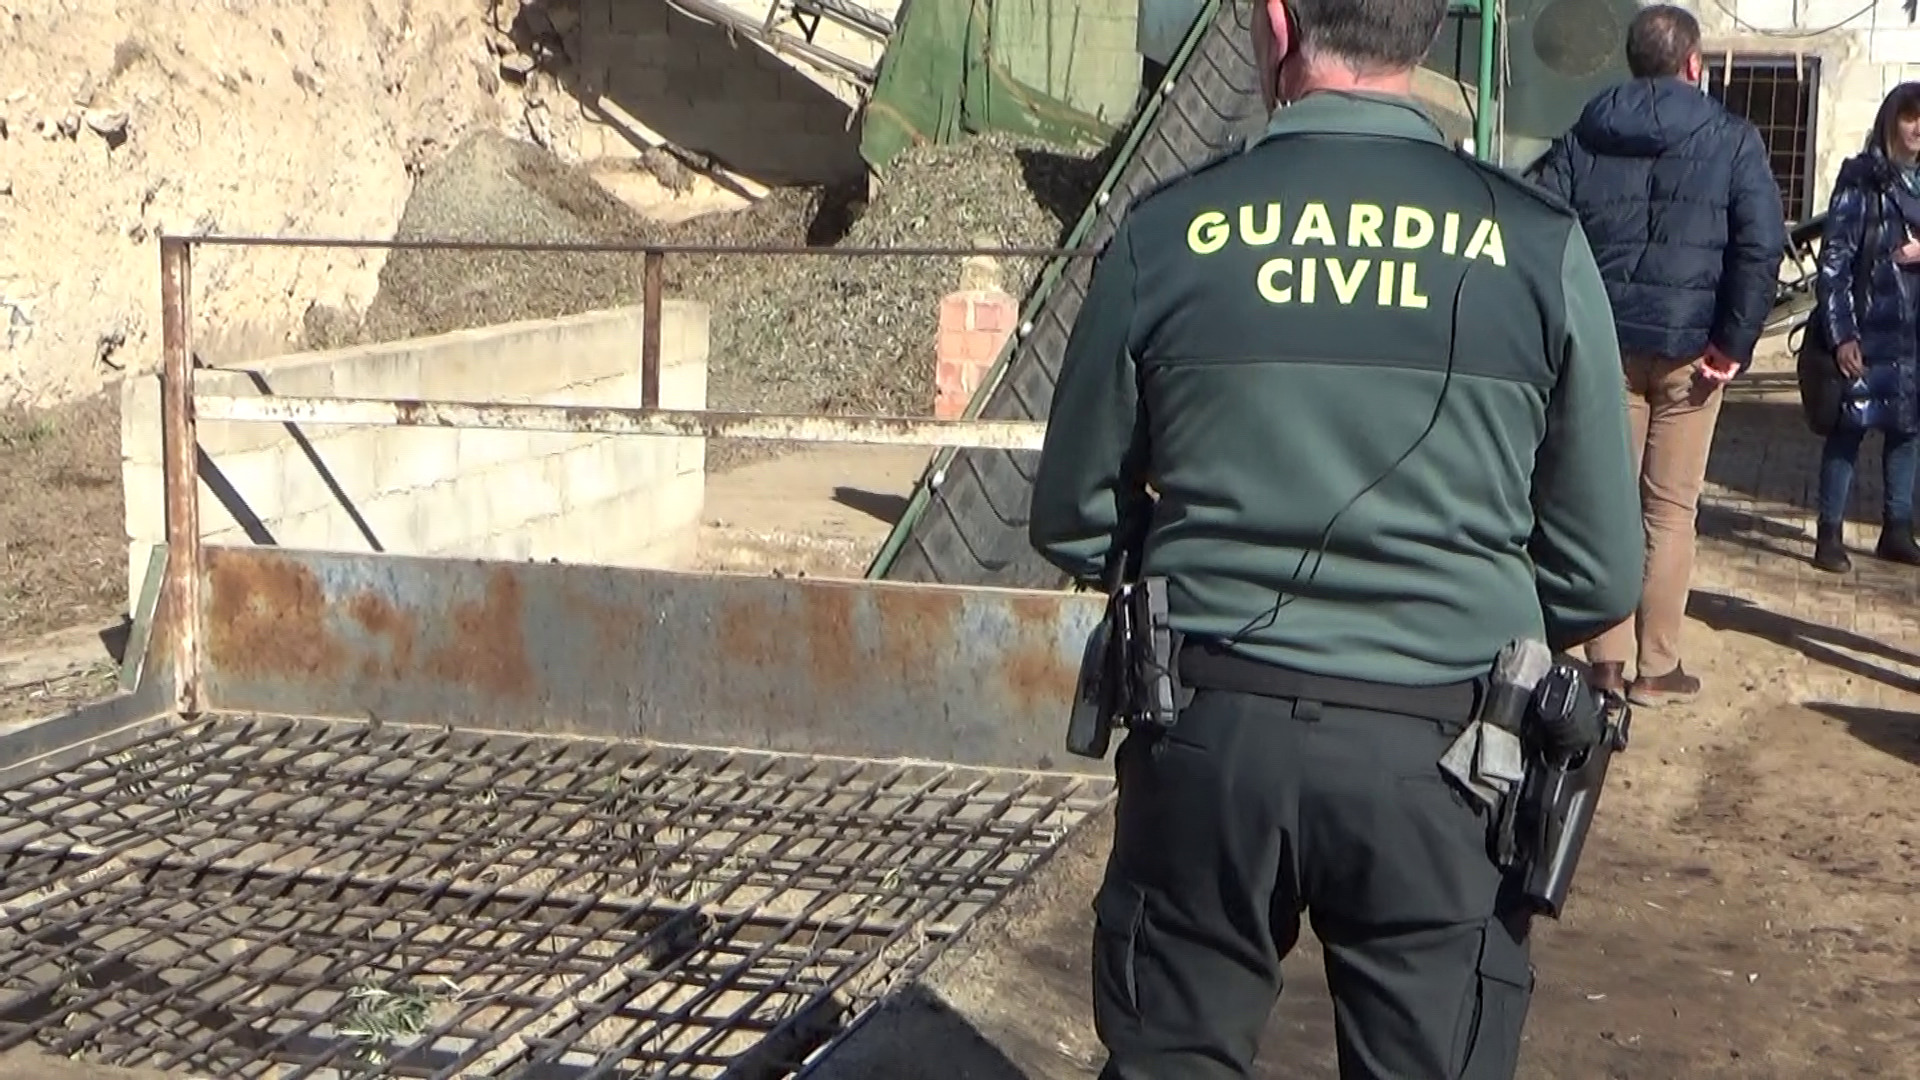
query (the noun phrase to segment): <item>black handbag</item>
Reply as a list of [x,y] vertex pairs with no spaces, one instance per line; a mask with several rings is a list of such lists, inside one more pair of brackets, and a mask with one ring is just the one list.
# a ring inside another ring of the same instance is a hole
[[1839,368],[1834,350],[1827,343],[1822,313],[1818,309],[1796,329],[1801,337],[1795,351],[1798,388],[1805,421],[1813,433],[1823,437],[1832,433],[1838,426],[1844,403],[1847,380]]
[[[1800,339],[1796,346],[1789,337],[1789,346],[1795,353],[1797,380],[1804,417],[1813,434],[1825,437],[1839,426],[1849,380],[1839,368],[1833,344],[1827,340],[1825,302],[1821,302],[1798,328]],[[1856,315],[1868,297],[1872,259],[1877,252],[1880,228],[1879,199],[1876,192],[1864,210],[1863,235],[1854,260],[1852,292]]]

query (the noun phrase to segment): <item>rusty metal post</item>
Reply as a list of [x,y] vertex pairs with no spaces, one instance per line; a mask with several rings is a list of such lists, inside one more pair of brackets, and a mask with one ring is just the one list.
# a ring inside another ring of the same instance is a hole
[[643,261],[641,403],[643,408],[654,409],[659,407],[661,385],[661,336],[664,252],[650,250],[645,253]]
[[198,507],[197,442],[193,404],[193,357],[191,341],[191,247],[184,238],[162,237],[161,244],[162,327],[161,408],[163,478],[167,558],[163,589],[164,607],[171,623],[169,636],[176,691],[175,708],[188,717],[200,712],[199,693],[201,631],[200,577],[201,553]]

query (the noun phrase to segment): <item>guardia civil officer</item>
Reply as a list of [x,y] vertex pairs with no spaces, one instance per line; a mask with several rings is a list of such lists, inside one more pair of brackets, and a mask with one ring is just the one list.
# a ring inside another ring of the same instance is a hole
[[1196,1080],[1247,1075],[1305,912],[1324,947],[1344,1080],[1504,1080],[1512,1076],[1532,983],[1525,922],[1488,854],[1487,821],[1445,781],[1436,761],[1468,718],[1496,653],[1516,636],[1568,650],[1625,618],[1639,601],[1644,547],[1612,321],[1602,281],[1574,215],[1553,197],[1454,151],[1410,97],[1412,70],[1435,40],[1448,0],[1263,0],[1254,27],[1269,105],[1286,102],[1262,138],[1138,202],[1100,260],[1064,359],[1033,493],[1031,542],[1080,582],[1098,581],[1123,520],[1152,491],[1144,574],[1167,577],[1174,627],[1187,635],[1178,670],[1195,695],[1169,731],[1128,734],[1116,754],[1120,786],[1113,853],[1095,904],[1094,1001],[1108,1080]]

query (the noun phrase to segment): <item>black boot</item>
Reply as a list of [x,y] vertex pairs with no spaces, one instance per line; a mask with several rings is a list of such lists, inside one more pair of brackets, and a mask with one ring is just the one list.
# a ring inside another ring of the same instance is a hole
[[1818,523],[1816,545],[1812,561],[1813,567],[1829,573],[1847,573],[1851,568],[1851,562],[1842,538],[1842,527],[1840,523],[1823,523]]
[[1890,520],[1885,522],[1876,549],[1876,555],[1883,560],[1899,564],[1920,566],[1920,544],[1916,543],[1914,524],[1911,520],[1901,521]]

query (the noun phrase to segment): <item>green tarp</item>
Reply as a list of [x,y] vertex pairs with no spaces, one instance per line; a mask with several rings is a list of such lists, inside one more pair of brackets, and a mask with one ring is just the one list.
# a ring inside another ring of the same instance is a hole
[[[1046,21],[1059,14],[1049,2],[1035,6],[1026,0],[910,0],[897,20],[862,120],[861,152],[871,167],[881,169],[907,146],[922,142],[949,143],[970,134],[999,132],[1063,143],[1102,143],[1112,138],[1124,116],[1109,120],[1077,108],[1014,77],[1009,60],[1047,32]],[[1058,0],[1069,16],[1086,0]],[[1127,55],[1137,63],[1129,42]],[[996,2],[1008,5],[996,12]]]

